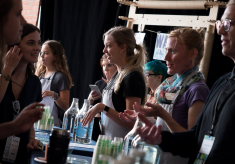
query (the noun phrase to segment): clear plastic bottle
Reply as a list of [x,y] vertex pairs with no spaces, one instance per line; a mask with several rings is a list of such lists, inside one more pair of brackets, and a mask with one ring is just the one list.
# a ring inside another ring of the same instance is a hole
[[73,141],[77,143],[87,144],[91,142],[92,133],[93,129],[94,117],[91,122],[92,123],[85,125],[87,126],[82,126],[82,124],[81,122],[87,112],[90,108],[90,102],[87,98],[86,100],[85,98],[83,106],[79,113],[76,116],[75,122],[74,127],[75,125],[75,130],[76,130],[74,135],[73,136]]
[[64,116],[63,121],[62,129],[70,130],[70,133],[73,133],[74,129],[74,124],[76,115],[79,113],[79,106],[78,108],[79,103],[79,99],[77,98],[73,98],[73,101],[69,109],[65,112]]
[[142,123],[137,116],[137,119],[132,130],[125,136],[124,141],[123,150],[123,154],[128,155],[129,153],[130,148],[132,148],[132,142],[133,138],[137,135],[135,132],[137,128],[138,127],[142,127]]

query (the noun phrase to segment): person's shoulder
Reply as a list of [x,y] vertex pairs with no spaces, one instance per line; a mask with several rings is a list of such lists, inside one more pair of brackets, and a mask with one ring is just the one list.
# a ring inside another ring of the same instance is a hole
[[138,71],[134,71],[136,70],[132,71],[123,79],[134,78],[143,78],[143,75]]
[[199,80],[193,83],[189,86],[189,89],[193,90],[204,89],[208,90],[209,92],[209,87],[205,84],[204,80]]
[[101,79],[97,81],[96,80],[95,85],[97,85],[105,83],[105,81]]
[[33,76],[29,76],[28,79],[33,82],[39,82],[40,83],[39,77],[35,75],[31,75]]
[[62,72],[57,71],[55,74],[53,79],[57,81],[59,81],[61,79],[67,79],[68,80],[67,76]]

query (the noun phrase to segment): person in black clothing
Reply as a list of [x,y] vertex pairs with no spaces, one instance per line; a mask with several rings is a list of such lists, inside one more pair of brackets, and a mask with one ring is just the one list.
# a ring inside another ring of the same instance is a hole
[[[0,86],[0,102],[2,102],[7,87],[13,71],[18,64],[21,59],[23,54],[20,54],[20,48],[17,46],[14,47],[14,49],[6,54],[6,49],[7,45],[12,45],[18,43],[21,39],[22,32],[23,26],[27,23],[21,14],[22,8],[22,2],[18,0],[1,0],[0,3],[0,37],[0,73],[1,71],[0,79],[1,77]],[[43,104],[35,103],[29,106],[28,106],[19,114],[17,118],[12,121],[5,122],[0,124],[0,140],[12,135],[21,133],[26,131],[32,127],[34,123],[40,119],[42,115],[42,111],[45,109],[39,108],[36,109],[36,106],[43,106]],[[3,67],[1,66],[3,62]]]
[[133,103],[137,101],[142,105],[146,97],[146,88],[143,71],[143,67],[145,63],[145,51],[142,45],[137,45],[135,39],[133,30],[125,27],[120,26],[112,28],[103,35],[104,44],[105,46],[103,51],[106,55],[109,62],[115,64],[117,67],[117,71],[112,77],[106,87],[103,91],[102,96],[102,102],[95,105],[85,116],[82,121],[83,125],[89,124],[98,112],[102,112],[102,126],[104,131],[104,135],[108,135],[112,137],[124,137],[134,125],[133,123],[126,123],[122,122],[118,115],[118,114],[126,109],[133,109]]
[[[203,144],[204,138],[206,136],[214,138],[213,145],[208,147],[210,151],[205,162],[207,164],[211,164],[234,163],[234,153],[231,148],[235,147],[235,142],[234,137],[235,133],[234,129],[235,125],[235,105],[234,101],[235,97],[235,68],[233,68],[232,72],[225,75],[218,79],[213,86],[203,109],[195,125],[188,132],[173,133],[162,131],[161,133],[161,126],[156,127],[147,120],[142,114],[138,114],[139,118],[147,125],[143,128],[138,128],[136,132],[140,135],[142,140],[149,144],[158,145],[163,151],[170,152],[174,155],[179,155],[183,157],[189,157],[189,164],[193,164],[203,151],[203,147],[208,145]],[[225,56],[229,57],[235,62],[235,0],[230,0],[220,21],[215,22],[218,34],[221,35],[222,47],[222,52]],[[154,109],[150,109],[145,111],[146,116],[151,113],[154,115]]]
[[[23,54],[21,59],[18,64],[12,72],[11,77],[4,93],[3,99],[0,104],[0,123],[2,123],[14,120],[18,116],[22,109],[34,102],[39,102],[42,100],[41,95],[41,85],[39,79],[34,75],[35,69],[33,64],[37,62],[41,46],[40,30],[35,26],[31,24],[25,24],[23,27],[23,33],[21,37],[21,41],[17,44],[20,48],[20,52]],[[27,163],[27,149],[38,149],[38,145],[39,141],[35,139],[35,135],[34,126],[32,125],[30,129],[23,133],[19,134],[15,136],[8,137],[8,138],[0,141],[0,161],[6,163]],[[19,143],[18,150],[14,159],[9,156],[9,152],[13,153],[9,150],[13,149],[8,146],[12,138],[19,138]],[[15,52],[16,46],[11,47],[9,51],[10,53]]]
[[[102,77],[102,79],[95,82],[95,85],[97,85],[101,93],[102,93],[103,89],[107,86],[107,84],[110,80],[113,75],[117,70],[117,67],[113,64],[109,63],[107,59],[107,56],[104,54],[100,60],[100,64],[102,68],[104,76],[106,77],[106,79]],[[92,140],[97,141],[99,134],[101,134],[101,132],[99,124],[101,117],[99,112],[95,117],[94,120],[93,131],[92,136]],[[90,101],[90,105],[94,105],[101,102],[101,95],[100,95],[94,91],[91,91],[88,98]]]

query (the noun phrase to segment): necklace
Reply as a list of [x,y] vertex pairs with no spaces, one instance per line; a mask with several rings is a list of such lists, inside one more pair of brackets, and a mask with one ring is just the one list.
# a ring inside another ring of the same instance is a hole
[[[12,82],[19,86],[23,88],[23,86],[11,80],[11,82]],[[25,78],[25,80],[24,83],[26,80]]]

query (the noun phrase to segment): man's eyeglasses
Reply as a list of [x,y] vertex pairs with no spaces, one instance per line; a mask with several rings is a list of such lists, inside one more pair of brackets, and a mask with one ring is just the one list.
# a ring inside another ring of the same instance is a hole
[[235,22],[235,21],[230,19],[226,19],[222,21],[218,20],[217,19],[216,24],[217,31],[223,26],[224,29],[227,33],[229,31],[231,26],[231,22]]
[[15,102],[14,100],[13,104],[12,102],[14,111],[13,113],[14,119],[19,115],[20,111],[20,102],[16,100]]
[[148,78],[149,78],[150,75],[160,75],[158,74],[145,74],[145,77]]

